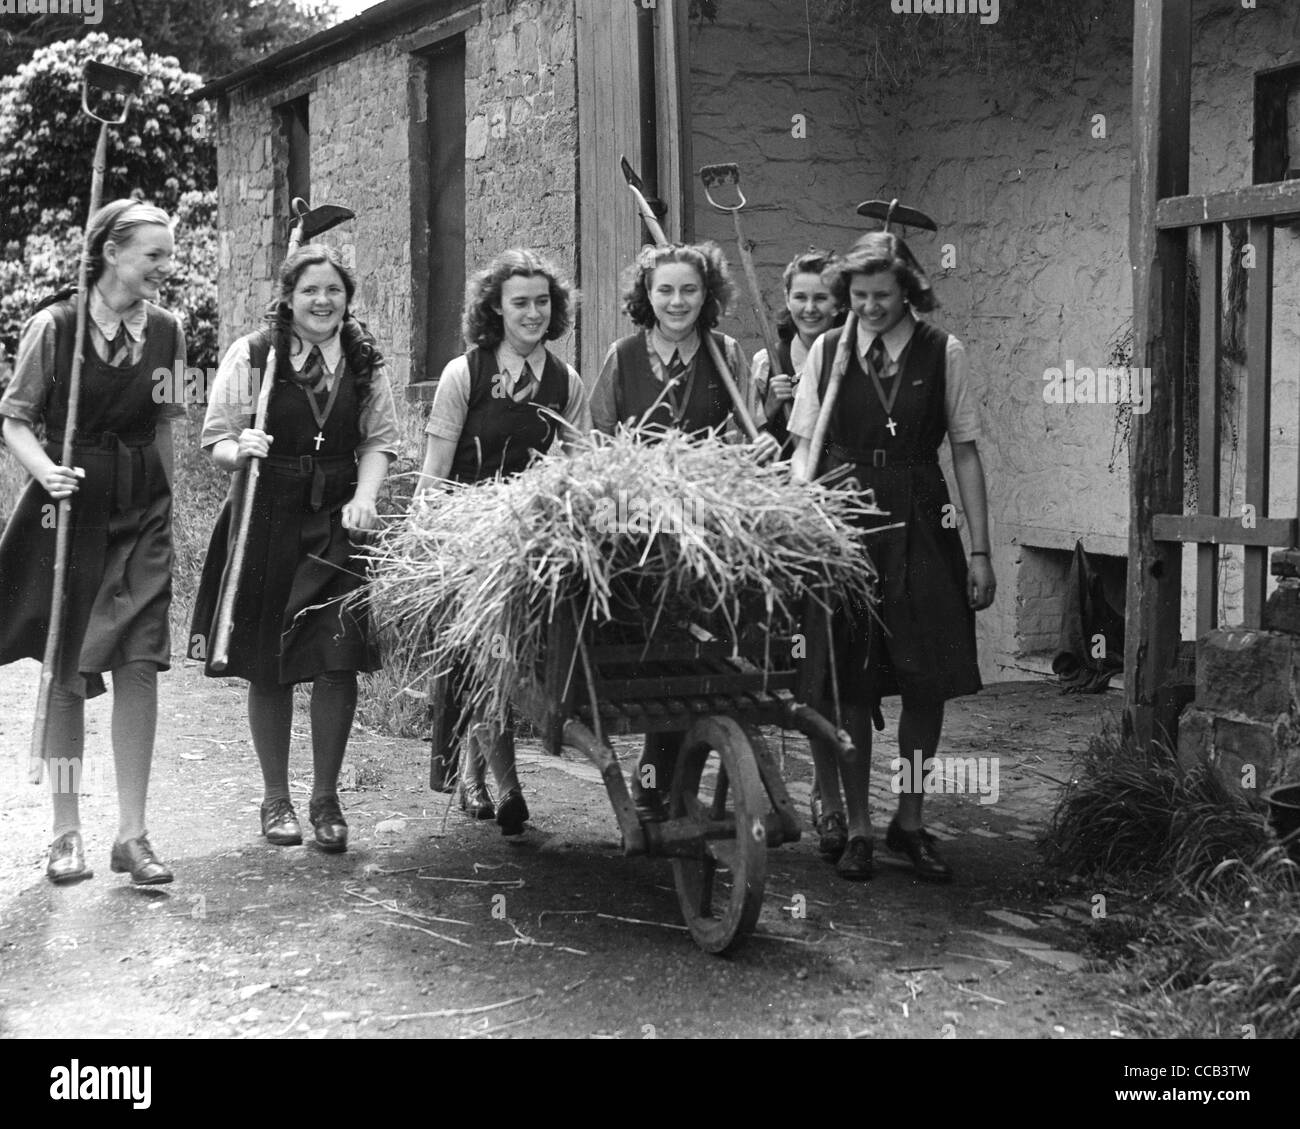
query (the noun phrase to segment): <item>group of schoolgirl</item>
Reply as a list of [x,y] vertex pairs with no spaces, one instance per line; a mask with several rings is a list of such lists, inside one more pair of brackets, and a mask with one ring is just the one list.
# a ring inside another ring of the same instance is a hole
[[[983,477],[961,343],[914,315],[935,306],[925,275],[897,237],[876,232],[838,259],[812,251],[787,267],[779,356],[756,355],[752,371],[735,340],[714,330],[733,293],[725,261],[713,243],[646,248],[624,276],[623,306],[638,330],[612,344],[592,389],[545,346],[571,327],[578,295],[552,263],[528,249],[507,250],[470,279],[462,322],[467,351],[444,367],[429,417],[419,492],[518,472],[569,434],[645,423],[711,439],[737,432],[733,405],[714,358],[728,366],[761,433],[750,448],[756,461],[792,456],[794,472],[810,475],[843,462],[904,529],[872,538],[871,553],[881,577],[880,618],[848,608],[836,655],[846,726],[860,750],[870,751],[872,710],[882,694],[902,694],[899,747],[920,758],[935,755],[945,699],[979,689],[972,613],[992,601]],[[314,784],[307,812],[317,848],[345,851],[349,832],[338,800],[338,781],[357,700],[357,674],[380,666],[365,606],[340,599],[365,582],[356,540],[377,525],[376,500],[399,439],[393,397],[375,340],[350,311],[356,281],[333,249],[312,243],[287,258],[265,327],[234,342],[221,362],[200,441],[216,466],[233,473],[261,460],[227,664],[217,672],[206,652],[240,515],[237,477],[212,537],[195,602],[191,637],[209,675],[247,679],[249,727],[263,777],[262,834],[277,846],[304,841],[287,780],[295,685],[309,682]],[[38,312],[24,329],[12,381],[0,402],[4,438],[32,478],[0,542],[0,663],[42,655],[48,626],[54,539],[41,507],[75,494],[65,625],[51,706],[47,755],[81,761],[84,701],[114,679],[112,739],[121,817],[109,864],[139,884],[169,883],[174,875],[149,843],[144,814],[157,710],[156,678],[170,659],[172,421],[183,408],[155,402],[151,374],[186,356],[179,321],[154,304],[173,255],[170,217],[147,204],[121,199],[98,211],[87,228],[90,286],[74,467],[59,466],[76,323],[74,298]],[[847,879],[871,877],[867,755],[843,768],[831,749],[818,747],[813,813],[822,852]],[[516,771],[512,731],[468,720],[459,772],[461,808],[518,835],[529,817]],[[56,884],[89,878],[75,788],[61,772],[53,780],[53,835],[46,872]],[[825,464],[809,467],[809,447],[837,343],[836,321],[850,307],[857,316],[857,337],[830,424]],[[951,875],[921,824],[921,795],[903,795],[886,844],[910,858],[919,876],[943,881]],[[936,453],[946,433],[973,543],[969,567],[959,535],[939,519],[948,498]],[[636,772],[632,789],[642,819],[664,818],[663,796]],[[669,777],[674,741],[650,735],[642,760]],[[275,376],[263,428],[252,426],[258,385],[273,353]]]

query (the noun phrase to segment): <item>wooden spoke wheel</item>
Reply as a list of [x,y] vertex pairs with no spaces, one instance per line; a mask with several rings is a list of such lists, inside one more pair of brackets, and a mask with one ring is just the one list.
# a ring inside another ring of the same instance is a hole
[[737,721],[725,716],[709,716],[699,719],[687,733],[677,758],[671,789],[671,818],[695,820],[706,831],[699,857],[673,857],[672,864],[675,883],[685,922],[697,944],[706,951],[720,954],[738,946],[757,923],[764,895],[767,854],[765,819],[769,804],[748,737]]

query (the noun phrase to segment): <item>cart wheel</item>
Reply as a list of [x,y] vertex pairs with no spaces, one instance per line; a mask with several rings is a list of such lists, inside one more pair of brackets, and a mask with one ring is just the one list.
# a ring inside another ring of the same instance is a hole
[[697,721],[684,737],[671,785],[671,817],[730,823],[731,835],[707,840],[702,858],[672,858],[674,877],[683,916],[696,943],[707,952],[722,953],[740,945],[758,920],[764,895],[767,847],[764,818],[769,805],[749,740],[738,723],[727,716],[707,716]]

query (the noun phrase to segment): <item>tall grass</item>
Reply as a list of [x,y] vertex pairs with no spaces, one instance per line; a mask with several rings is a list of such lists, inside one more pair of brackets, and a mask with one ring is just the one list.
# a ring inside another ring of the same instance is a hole
[[1298,1038],[1300,1029],[1300,871],[1272,836],[1261,808],[1227,786],[1211,765],[1182,770],[1168,751],[1156,745],[1143,750],[1109,730],[1091,742],[1055,812],[1045,844],[1050,860],[1098,882],[1120,880],[1143,895],[1142,919],[1119,975],[1137,1002],[1124,1008],[1156,1033]]

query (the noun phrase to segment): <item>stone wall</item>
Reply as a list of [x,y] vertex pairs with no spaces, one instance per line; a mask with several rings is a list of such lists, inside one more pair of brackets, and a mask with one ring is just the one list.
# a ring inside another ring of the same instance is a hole
[[[256,325],[271,294],[275,168],[274,105],[305,86],[309,88],[311,194],[314,202],[339,202],[355,209],[357,219],[321,238],[341,248],[359,278],[354,311],[369,324],[390,362],[390,377],[398,391],[425,374],[412,373],[411,240],[410,84],[417,71],[413,55],[393,39],[350,52],[345,49],[303,66],[291,87],[248,86],[232,91],[218,131],[222,348]],[[466,31],[466,269],[468,274],[491,255],[511,245],[529,244],[554,255],[566,270],[574,269],[576,206],[575,85],[572,0],[482,0],[479,21]],[[400,29],[404,35],[419,29],[419,22]]]
[[[958,67],[935,68],[901,96],[878,91],[879,63],[816,23],[805,25],[803,5],[775,0],[724,0],[719,21],[693,30],[691,60],[694,163],[738,162],[751,205],[744,215],[772,314],[781,309],[780,270],[792,254],[810,244],[845,246],[865,225],[853,212],[863,198],[896,196],[931,213],[941,224],[938,236],[920,233],[908,239],[933,278],[942,305],[934,320],[963,339],[971,354],[983,419],[982,453],[988,478],[998,602],[978,618],[985,679],[1012,676],[1018,667],[1021,610],[1015,597],[1022,546],[1068,551],[1079,537],[1090,552],[1126,555],[1129,487],[1126,447],[1116,448],[1117,414],[1113,404],[1050,404],[1043,399],[1045,369],[1105,366],[1132,318],[1129,248],[1132,6],[1117,4],[1115,20],[1092,27],[1075,68],[1059,73],[977,75]],[[1204,0],[1196,8],[1192,192],[1249,184],[1254,70],[1299,59],[1293,4],[1262,0],[1254,11]],[[1297,365],[1295,272],[1299,241],[1292,231],[1278,231],[1274,353],[1274,513],[1294,513]],[[696,234],[717,239],[735,257],[730,222],[712,211],[696,187]],[[728,329],[757,349],[760,335],[744,301]],[[1194,553],[1189,551],[1183,629],[1194,631]],[[1239,614],[1239,578],[1229,572],[1227,615]],[[1223,475],[1240,489],[1243,469],[1228,454]],[[794,114],[806,114],[807,138],[791,136]],[[946,245],[956,262],[949,270],[939,265]],[[1044,625],[1034,622],[1027,634],[1041,639]]]

